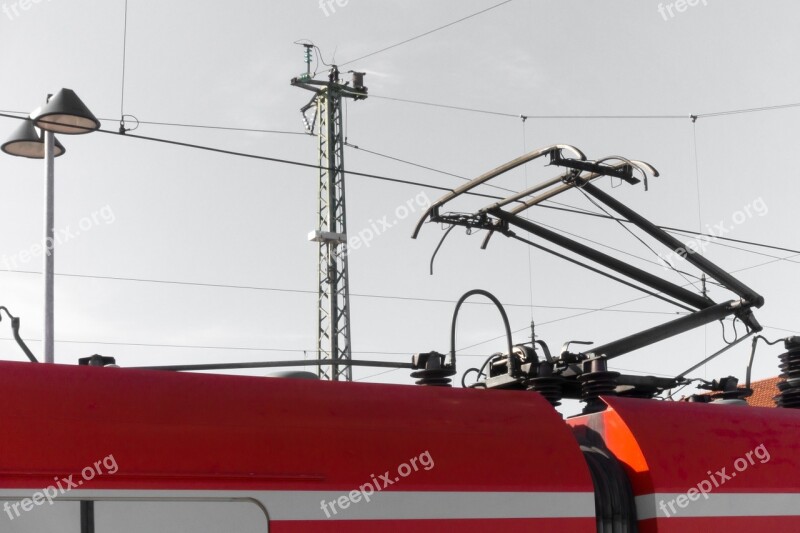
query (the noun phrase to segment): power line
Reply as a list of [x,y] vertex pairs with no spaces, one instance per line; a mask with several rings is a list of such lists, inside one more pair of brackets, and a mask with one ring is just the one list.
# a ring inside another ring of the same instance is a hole
[[[57,273],[56,276],[64,277],[132,282],[198,287],[247,290],[317,295],[317,291],[309,290],[271,287],[225,284],[164,280],[141,278],[63,273]],[[456,304],[456,300],[430,298],[359,293],[350,293],[353,297],[434,303]],[[532,305],[536,308],[566,310],[599,311],[599,309],[587,307],[557,306],[545,305]],[[612,312],[644,314],[676,314],[668,312],[632,310],[614,310]],[[36,271],[18,270],[0,270],[10,273],[40,275],[41,273]],[[530,308],[530,304],[512,303],[504,303],[503,306]],[[490,303],[478,301],[466,303],[478,305],[493,305]]]
[[786,258],[780,258],[750,266],[735,270],[731,272],[732,274],[746,271],[765,266],[790,259],[796,257],[800,256],[800,252],[799,254],[793,255]]
[[[346,143],[350,147],[373,155],[437,173],[463,180],[469,180],[469,178],[450,172],[417,163],[404,159],[364,148],[354,144]],[[800,254],[800,250],[796,250],[720,236],[665,226],[658,226],[663,230],[675,233],[681,232],[701,236],[710,237],[715,240],[722,240],[788,252]],[[579,214],[588,215],[624,223],[631,223],[626,220],[606,214],[597,213],[589,210],[550,200],[546,202],[556,205],[539,204],[539,207]],[[513,193],[517,192],[507,188],[485,184],[486,186]],[[760,254],[754,251],[729,246],[729,247],[754,254],[771,256],[767,254]],[[713,243],[724,246],[722,243]],[[596,244],[604,245],[591,241]],[[638,259],[646,260],[640,257]]]
[[[99,132],[120,137],[132,138],[195,149],[228,155],[292,165],[318,170],[322,168],[318,165],[309,163],[228,150],[195,144],[154,137],[132,134],[121,134],[115,131],[100,129]],[[453,192],[451,188],[420,182],[355,171],[347,171],[348,175],[362,177],[400,184],[412,185],[447,192]],[[684,229],[658,226],[667,231],[680,231],[710,237],[714,239],[728,240],[745,244],[800,254],[800,251],[752,242],[727,238]],[[540,205],[541,207],[584,215],[613,220],[629,221],[610,216],[572,208],[547,205]],[[468,190],[465,194],[500,201],[502,197]],[[25,117],[14,116],[0,111],[0,117],[21,120]]]
[[[548,321],[537,325],[537,327],[560,322],[601,311],[607,310],[614,307],[647,299],[651,297],[651,295],[642,296],[600,308],[596,310],[592,310]],[[780,259],[773,260],[732,271],[729,273],[733,274],[761,267],[781,261]],[[474,344],[458,349],[464,350],[503,338],[505,338],[505,334]],[[518,333],[527,329],[529,325],[511,332]],[[782,331],[793,332],[790,330],[771,327],[769,328]],[[800,252],[796,255],[800,257]],[[770,326],[762,326],[766,328]],[[789,256],[791,258],[796,256]],[[683,286],[685,288],[688,284]]]
[[[296,161],[217,148],[201,145],[159,138],[133,134],[120,134],[114,131],[100,129],[99,132],[112,135],[178,146],[216,153],[285,164],[318,170],[323,169],[320,165]],[[423,183],[409,180],[405,180],[367,173],[352,171],[347,171],[346,174],[350,175],[375,179],[383,181],[405,184],[451,192],[450,188]],[[497,197],[491,196],[479,193],[472,193],[476,196],[481,196],[493,199],[500,199]],[[0,114],[0,116],[5,116],[11,118],[18,118],[5,115]]]
[[121,120],[124,117],[124,108],[125,86],[126,60],[127,44],[127,32],[128,10],[128,0],[125,0],[124,5],[124,17],[123,40],[122,67],[121,92],[120,111]]
[[[419,168],[425,169],[433,172],[463,180],[467,180],[470,179],[460,175],[445,171],[397,157],[389,155],[368,149],[362,147],[345,141],[345,145],[354,149],[387,159],[402,163]],[[512,192],[509,188],[505,190]]]
[[353,380],[356,381],[364,381],[383,375],[401,370],[403,370],[399,368],[394,368],[396,369],[392,369],[373,374],[360,378]]
[[[569,232],[565,230],[537,221],[536,223],[555,232],[563,234],[612,250],[618,253],[632,257],[653,265],[661,267],[665,266],[657,262],[626,251],[588,238],[584,236]],[[673,270],[685,276],[693,277],[699,280],[700,277],[690,273],[672,267]],[[687,282],[689,281],[684,278]]]
[[[70,344],[90,344],[116,346],[148,347],[161,348],[196,349],[208,349],[238,351],[277,352],[304,353],[316,353],[317,349],[278,348],[256,347],[228,346],[198,345],[167,344],[151,343],[120,342],[87,340],[68,340],[62,339],[54,341],[57,343]],[[352,353],[371,355],[409,355],[409,352],[369,351],[353,351]],[[31,342],[41,342],[41,339],[34,339],[26,339]],[[0,340],[7,341],[15,341],[11,338],[0,338]]]
[[[231,351],[297,353],[312,354],[317,352],[316,348],[308,349],[288,348],[251,347],[235,346],[195,345],[152,343],[122,342],[89,340],[59,339],[54,342],[62,344],[77,344],[81,345],[86,344],[112,346],[145,347],[150,348],[200,349],[226,350]],[[407,356],[411,355],[414,351],[351,351],[355,354],[368,355],[394,355]],[[460,357],[485,357],[485,354],[459,354]],[[17,342],[14,338],[0,337],[0,341]],[[37,338],[29,338],[25,342],[42,342],[42,340]]]
[[[136,119],[138,123],[147,125],[164,126],[178,127],[198,129],[205,129],[226,131],[249,132],[256,133],[312,136],[306,132],[253,128],[235,127],[208,125],[185,123],[170,122],[150,121],[144,121]],[[103,118],[101,120],[111,121],[113,119]]]
[[524,118],[548,120],[552,119],[561,120],[569,120],[573,119],[590,120],[596,119],[609,120],[672,120],[679,119],[695,121],[702,118],[711,118],[737,114],[754,113],[800,107],[800,103],[794,103],[771,106],[732,110],[711,113],[678,115],[674,114],[631,114],[627,115],[619,114],[590,115],[582,114],[555,114],[549,115],[512,113],[447,104],[371,94],[369,97],[418,105],[428,106],[446,109],[513,118]]
[[[380,157],[427,170],[459,179],[465,181],[469,181],[470,178],[417,163],[408,160],[371,150],[346,142],[345,144],[351,148],[371,154]],[[498,186],[487,182],[486,187],[504,191],[505,192],[514,193],[517,191],[504,187]]]
[[[690,230],[665,226],[656,226],[661,229],[673,233],[685,233],[697,236],[709,237],[712,244],[717,244],[717,240],[734,242],[796,254],[800,254],[800,250],[793,249],[772,245],[736,239]],[[539,204],[539,207],[576,214],[617,221],[630,224],[631,222],[627,220],[603,214],[596,213],[564,204],[560,204],[560,207],[549,205]],[[752,251],[746,250],[742,250],[753,253]]]
[[791,330],[783,328],[780,328],[772,326],[768,326],[764,325],[763,327],[767,329],[769,329],[790,333],[793,335],[797,335],[800,330]]
[[[654,255],[660,258],[660,256],[653,248],[637,235],[626,225],[620,221],[616,221],[618,225],[631,235],[649,250]],[[687,275],[694,277],[697,281],[699,278],[686,273],[676,268],[670,263],[666,261],[666,265],[672,270],[679,274],[685,281],[693,286],[698,292],[702,292],[700,288],[696,286],[694,282],[688,279]],[[608,216],[611,217],[612,215],[596,201],[589,196],[583,189],[578,188],[578,190],[589,202]]]
[[518,119],[521,117],[528,119],[689,119],[690,115],[611,115],[570,115],[566,114],[556,115],[543,115],[511,113],[446,104],[407,99],[370,94],[370,98],[374,98],[426,106],[490,115],[508,117]]
[[400,46],[444,29],[482,14],[495,9],[509,3],[514,0],[504,0],[504,1],[472,14],[444,25],[407,39],[364,55],[341,64],[340,67],[378,54]]
[[697,118],[707,118],[731,115],[740,114],[744,114],[791,108],[800,107],[800,103],[792,103],[788,104],[785,104],[770,106],[732,110],[710,113],[694,115]]
[[[221,126],[189,123],[156,121],[150,121],[140,120],[132,115],[126,115],[134,118],[138,124],[196,129],[202,129],[243,132],[272,134],[295,135],[313,137],[310,133],[305,132],[259,128],[252,128],[229,126]],[[0,110],[0,116],[4,116],[7,118],[24,118],[29,114],[20,111],[6,110]],[[100,121],[114,122],[119,119],[104,117],[100,117]],[[12,117],[4,114],[21,115],[20,117]],[[132,136],[130,133],[126,136]]]

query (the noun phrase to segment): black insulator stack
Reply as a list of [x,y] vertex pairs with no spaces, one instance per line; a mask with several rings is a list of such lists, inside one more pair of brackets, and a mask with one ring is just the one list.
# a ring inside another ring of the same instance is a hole
[[538,367],[537,372],[537,376],[526,380],[527,390],[538,392],[554,407],[560,406],[563,395],[563,378],[553,375],[553,363],[543,362]]
[[418,371],[412,372],[411,377],[416,379],[415,384],[429,386],[440,386],[451,387],[451,381],[450,377],[454,375],[455,372],[444,370],[420,370]]
[[752,395],[753,390],[744,387],[740,387],[735,390],[725,391],[717,393],[711,395],[712,400],[716,401],[721,400],[746,400],[746,398]]
[[560,406],[563,397],[562,392],[562,378],[554,377],[539,377],[537,378],[532,378],[527,381],[527,390],[538,392],[554,407]]
[[451,387],[451,377],[456,374],[456,369],[445,364],[445,356],[436,352],[429,353],[417,354],[413,356],[412,363],[417,370],[411,373],[411,377],[416,379],[415,385]]
[[602,396],[607,396],[616,395],[617,379],[621,373],[603,370],[582,374],[578,379],[581,383],[581,395],[582,399],[586,404],[583,410],[584,414],[594,413],[604,410],[605,406],[599,398]]
[[800,408],[800,337],[792,337],[785,340],[785,346],[788,351],[779,357],[780,361],[781,379],[778,384],[780,392],[774,399],[778,407],[796,409]]

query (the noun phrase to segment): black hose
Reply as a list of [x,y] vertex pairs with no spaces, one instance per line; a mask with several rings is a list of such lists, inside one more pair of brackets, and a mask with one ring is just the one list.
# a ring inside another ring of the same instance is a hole
[[487,291],[480,289],[474,289],[464,294],[458,301],[455,308],[452,320],[451,329],[450,364],[454,369],[456,366],[456,328],[458,312],[465,300],[474,295],[480,295],[484,296],[493,302],[499,311],[503,320],[507,339],[507,346],[509,363],[508,364],[509,375],[515,375],[517,370],[517,362],[513,355],[512,335],[507,315],[500,301],[493,295]]

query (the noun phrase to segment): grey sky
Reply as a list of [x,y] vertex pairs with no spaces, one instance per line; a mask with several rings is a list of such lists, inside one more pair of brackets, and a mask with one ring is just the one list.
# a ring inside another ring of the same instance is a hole
[[[656,1],[514,1],[480,16],[345,67],[364,70],[372,98],[348,104],[347,140],[362,147],[471,178],[523,153],[522,120],[377,99],[377,95],[529,115],[679,115],[687,118],[631,120],[529,119],[524,126],[527,149],[558,142],[576,145],[593,158],[616,154],[649,161],[662,172],[647,191],[625,185],[613,194],[658,224],[704,231],[761,198],[768,211],[736,226],[727,236],[797,249],[797,172],[791,165],[800,127],[800,108],[699,119],[696,124],[699,210],[691,115],[797,102],[799,50],[796,23],[800,10],[794,1],[703,1],[672,17],[661,14]],[[57,249],[56,272],[316,291],[316,247],[305,239],[316,222],[316,171],[96,133],[62,139],[68,153],[57,160],[56,228],[77,227],[82,219],[108,205],[114,223],[101,221]],[[129,1],[125,111],[141,120],[302,131],[299,109],[310,95],[288,84],[304,67],[298,39],[313,39],[328,60],[342,63],[480,10],[497,2],[349,1],[326,14],[316,1]],[[315,345],[315,295],[57,277],[56,338],[88,343],[57,343],[56,361],[73,363],[92,352],[116,356],[121,365],[302,358],[302,353],[99,345],[88,341],[312,350]],[[513,303],[559,306],[595,308],[637,298],[636,292],[536,252],[529,273],[527,249],[497,237],[487,252],[479,250],[480,238],[455,231],[438,255],[434,277],[428,276],[428,261],[442,230],[428,225],[416,242],[409,238],[415,214],[349,256],[353,293],[456,300],[467,289],[484,288]],[[0,13],[0,110],[30,111],[60,87],[73,88],[111,131],[117,129],[121,96],[123,1],[44,0],[23,10],[12,0],[0,0],[10,10]],[[353,297],[353,349],[357,356],[407,360],[407,355],[367,355],[359,352],[446,351],[453,304]],[[42,163],[0,155],[0,253],[14,258],[41,240],[43,200]],[[314,138],[143,125],[135,133],[314,163]],[[742,272],[739,277],[767,297],[759,318],[773,339],[798,330],[796,264],[785,261]],[[716,324],[614,361],[620,368],[674,375],[722,346],[721,327]],[[555,349],[568,339],[608,341],[669,319],[669,315],[599,312],[542,326],[537,333]],[[424,189],[351,176],[348,180],[348,223],[351,235],[418,196]],[[24,337],[41,338],[42,284],[39,276],[0,271],[1,302],[22,318]],[[534,219],[648,258],[651,253],[614,224],[546,210],[534,210]],[[345,155],[348,169],[449,186],[458,180],[349,149]],[[460,319],[459,345],[468,346],[502,334],[500,320],[489,306],[470,306]],[[749,350],[744,345],[695,373],[701,377],[742,376]],[[707,255],[731,271],[765,262],[772,258],[711,245]],[[777,375],[777,351],[764,350],[755,364],[754,378]],[[533,317],[539,324],[580,313],[576,310],[534,308]],[[671,312],[672,308],[651,298],[618,309]],[[527,307],[508,307],[514,330],[531,321]],[[553,175],[553,170],[534,164],[526,171],[529,184]],[[521,189],[527,178],[521,169],[498,184]],[[503,348],[500,340],[465,350],[483,356]],[[586,208],[588,202],[574,191],[558,200]],[[2,342],[4,358],[22,359],[13,342]],[[375,379],[411,383],[400,370]],[[17,122],[1,119],[0,133],[5,139]],[[681,278],[632,258],[634,263],[682,282]],[[40,271],[40,258],[19,265],[17,269]],[[483,205],[474,199],[461,202],[464,209]],[[711,297],[721,301],[729,295],[715,288]],[[378,372],[356,369],[357,379]]]

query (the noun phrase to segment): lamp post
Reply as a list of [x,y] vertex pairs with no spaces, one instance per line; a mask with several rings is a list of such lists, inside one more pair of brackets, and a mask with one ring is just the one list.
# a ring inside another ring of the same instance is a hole
[[[16,156],[45,160],[45,239],[44,280],[45,284],[44,327],[44,363],[54,363],[54,170],[54,158],[64,154],[66,150],[55,137],[55,132],[69,135],[90,133],[100,128],[99,121],[72,90],[64,88],[48,99],[44,106],[34,111],[0,148],[6,153]],[[40,128],[42,136],[37,133],[35,128]]]

